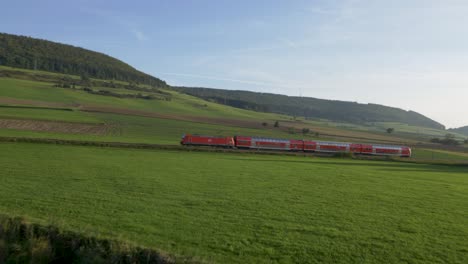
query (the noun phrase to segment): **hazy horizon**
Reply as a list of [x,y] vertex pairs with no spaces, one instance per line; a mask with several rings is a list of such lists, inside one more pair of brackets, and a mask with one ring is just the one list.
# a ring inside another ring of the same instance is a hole
[[73,45],[101,52],[120,59],[140,70],[160,78],[172,85],[244,90],[386,105],[418,112],[451,128],[468,125],[468,109],[465,105],[468,83],[468,29],[463,26],[467,24],[468,2],[464,1],[296,1],[162,1],[114,2],[82,0],[70,3],[54,0],[39,1],[20,1],[4,3],[0,32],[30,36]]

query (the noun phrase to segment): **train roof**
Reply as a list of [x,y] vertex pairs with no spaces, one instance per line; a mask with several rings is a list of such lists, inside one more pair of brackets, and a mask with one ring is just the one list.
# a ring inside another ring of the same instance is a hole
[[222,138],[233,137],[231,136],[222,136],[216,135],[218,136],[208,135],[192,134],[185,134],[182,136],[196,136],[203,137],[218,138]]
[[301,139],[292,139],[276,138],[263,137],[257,136],[249,136],[237,135],[234,137],[248,137],[253,139],[262,140],[282,140],[286,141],[295,140],[303,140]]
[[379,147],[392,148],[400,148],[405,147],[407,146],[393,145],[389,145],[373,144],[369,144],[375,147]]

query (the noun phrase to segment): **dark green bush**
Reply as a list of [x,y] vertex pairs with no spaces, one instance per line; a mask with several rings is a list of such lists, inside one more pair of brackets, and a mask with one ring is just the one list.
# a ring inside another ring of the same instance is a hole
[[99,239],[72,232],[64,232],[53,226],[44,226],[28,223],[20,218],[11,218],[0,215],[0,263],[174,263],[173,259],[152,249],[147,249],[133,246],[117,241],[106,239]]
[[339,152],[337,153],[333,153],[333,155],[331,156],[338,158],[353,158],[354,156],[354,154],[350,152]]

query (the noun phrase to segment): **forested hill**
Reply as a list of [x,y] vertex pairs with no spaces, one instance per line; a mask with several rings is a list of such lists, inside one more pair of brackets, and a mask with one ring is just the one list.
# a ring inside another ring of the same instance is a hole
[[29,37],[0,33],[0,65],[28,69],[34,69],[53,72],[77,75],[85,75],[89,77],[101,79],[111,79],[130,82],[135,82],[159,87],[163,87],[167,86],[165,82],[159,79],[139,71],[121,61],[104,54],[77,47]]
[[468,126],[466,126],[462,127],[453,129],[449,129],[450,132],[458,133],[460,134],[467,135],[468,137]]
[[239,91],[205,88],[174,87],[176,90],[201,98],[223,104],[229,105],[234,107],[258,111],[278,113],[307,118],[316,118],[353,123],[380,122],[398,122],[418,126],[440,129],[446,129],[443,125],[416,112],[412,111],[406,111],[401,109],[374,104],[362,104],[351,102],[328,100],[305,97],[296,97],[274,94],[245,91]]

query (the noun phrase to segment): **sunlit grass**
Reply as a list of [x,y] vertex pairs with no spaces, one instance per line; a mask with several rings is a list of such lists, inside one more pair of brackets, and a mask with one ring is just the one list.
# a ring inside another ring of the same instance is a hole
[[9,143],[2,143],[0,155],[0,211],[8,214],[25,216],[39,221],[52,222],[64,228],[102,234],[124,239],[172,253],[200,257],[206,260],[223,263],[228,262],[339,262],[348,263],[376,262],[380,263],[401,262],[437,262],[466,263],[468,256],[468,223],[468,168],[464,167],[337,159],[232,154],[156,151]]

